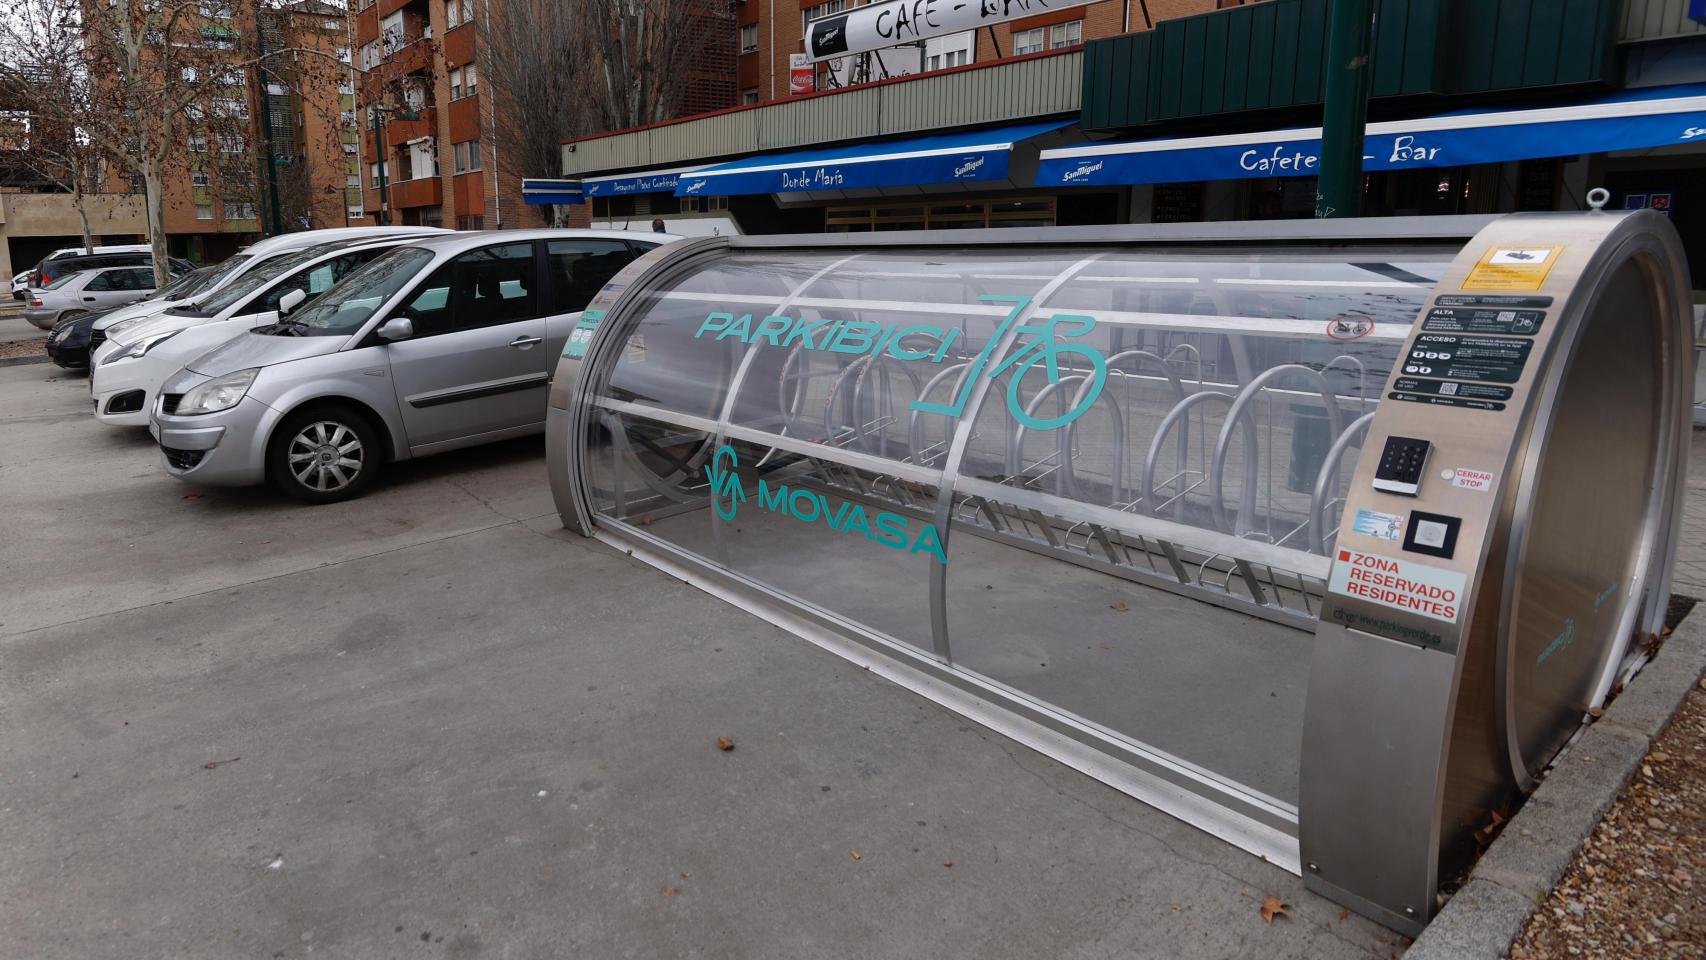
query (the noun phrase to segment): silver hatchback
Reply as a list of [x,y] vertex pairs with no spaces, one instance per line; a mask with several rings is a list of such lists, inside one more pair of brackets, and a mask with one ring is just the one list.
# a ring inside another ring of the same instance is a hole
[[244,334],[192,361],[164,383],[149,420],[168,472],[184,480],[215,485],[246,485],[269,481],[291,496],[314,503],[352,498],[371,484],[385,463],[542,431],[548,381],[584,306],[618,270],[646,251],[677,237],[589,229],[454,233],[397,247],[356,270],[318,299],[272,325]]

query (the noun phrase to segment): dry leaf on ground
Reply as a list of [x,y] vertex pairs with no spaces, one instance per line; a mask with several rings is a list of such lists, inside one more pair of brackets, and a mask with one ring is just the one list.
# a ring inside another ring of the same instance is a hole
[[1272,925],[1275,916],[1282,915],[1288,918],[1292,916],[1289,905],[1272,895],[1266,895],[1261,905],[1260,910],[1262,918],[1268,925]]
[[850,855],[853,859],[858,860],[862,859],[862,854],[857,850],[851,850]]
[[718,749],[726,752],[731,751],[735,748],[735,744],[733,740],[725,736],[720,736],[716,741]]
[[1123,601],[1117,601],[1111,604],[1110,603],[1110,608],[1118,612],[1126,612],[1129,610],[1129,606]]

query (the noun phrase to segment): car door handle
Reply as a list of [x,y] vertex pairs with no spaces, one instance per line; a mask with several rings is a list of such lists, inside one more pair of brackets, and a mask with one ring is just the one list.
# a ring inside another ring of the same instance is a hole
[[90,296],[86,296],[82,298],[85,302],[95,302],[97,298]]
[[543,338],[539,337],[531,337],[523,335],[518,337],[510,342],[509,346],[521,349],[526,349],[532,346],[543,342]]

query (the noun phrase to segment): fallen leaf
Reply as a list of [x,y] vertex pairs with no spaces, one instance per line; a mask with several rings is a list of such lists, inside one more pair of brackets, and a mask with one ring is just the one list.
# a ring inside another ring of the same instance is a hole
[[855,850],[851,850],[850,855],[853,859],[858,860],[862,859],[861,851]]
[[662,895],[666,897],[672,897],[681,892],[681,887],[677,885],[671,884],[663,887],[662,891]]
[[1288,918],[1292,916],[1288,905],[1273,895],[1266,895],[1260,909],[1261,916],[1268,925],[1272,925],[1275,916],[1282,915]]
[[942,865],[946,868],[952,868],[954,861],[950,859],[951,860],[944,860]]
[[1341,909],[1338,915],[1338,920],[1342,922],[1347,918],[1349,913],[1348,909]]
[[1659,751],[1655,751],[1650,754],[1648,759],[1653,762],[1662,763],[1668,760],[1668,755]]
[[228,760],[221,760],[211,761],[204,764],[204,769],[212,770],[222,765],[237,762],[241,757],[235,757]]
[[1182,904],[1176,903],[1169,903],[1169,908],[1174,911],[1178,911],[1182,910]]
[[1117,601],[1111,604],[1110,603],[1110,608],[1118,612],[1126,612],[1129,610],[1129,606],[1123,601]]
[[649,526],[653,524],[654,518],[650,512],[642,515],[639,521],[642,526]]
[[193,501],[201,499],[203,494],[199,493],[191,493],[182,496],[181,499],[187,501]]
[[735,748],[735,744],[733,740],[725,736],[719,736],[716,742],[718,749],[726,752],[731,751]]
[[1587,710],[1588,715],[1596,719],[1600,718],[1604,716],[1605,710],[1601,707],[1595,707]]

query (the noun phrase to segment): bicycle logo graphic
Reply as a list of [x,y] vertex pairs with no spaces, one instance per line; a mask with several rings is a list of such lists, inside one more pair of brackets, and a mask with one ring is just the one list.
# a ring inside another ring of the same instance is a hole
[[717,449],[711,462],[704,470],[713,492],[712,504],[718,516],[727,521],[733,521],[736,517],[740,504],[746,500],[746,494],[737,475],[738,459],[736,451],[725,443]]
[[[917,400],[910,406],[916,411],[960,417],[980,375],[994,381],[1010,370],[1014,372],[1007,385],[1007,406],[1012,419],[1030,429],[1051,430],[1066,426],[1088,412],[1099,397],[1107,379],[1107,363],[1100,351],[1086,344],[1059,342],[1062,336],[1079,337],[1088,335],[1095,327],[1096,319],[1087,315],[1057,314],[1041,320],[1039,325],[1026,324],[1014,327],[1018,317],[1032,302],[1030,296],[981,295],[978,300],[1014,305],[969,367],[952,402],[941,404]],[[1077,392],[1072,406],[1057,417],[1037,417],[1028,410],[1020,388],[1025,375],[1040,365],[1045,371],[1049,385],[1061,384],[1060,356],[1068,354],[1081,358],[1090,368],[1088,384]],[[1011,328],[1019,337],[1030,336],[1029,340],[1016,340],[1014,349],[992,369],[987,369],[992,356]]]

